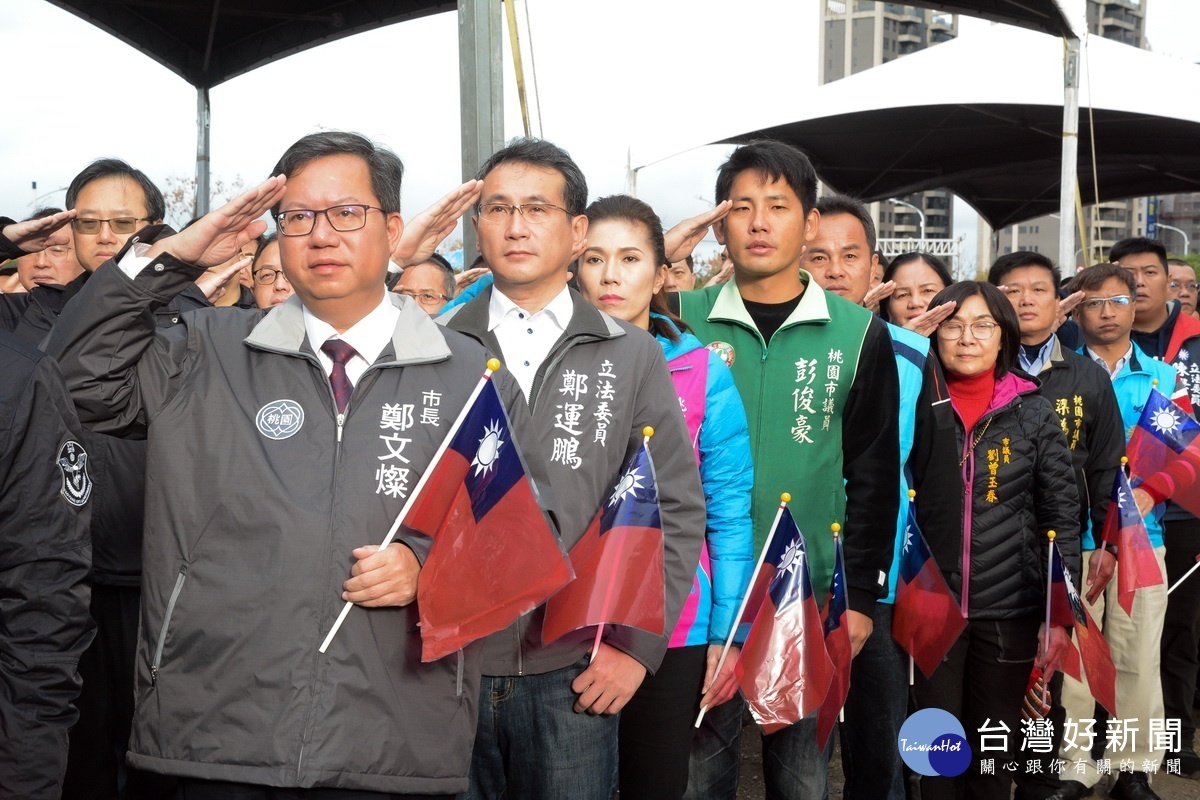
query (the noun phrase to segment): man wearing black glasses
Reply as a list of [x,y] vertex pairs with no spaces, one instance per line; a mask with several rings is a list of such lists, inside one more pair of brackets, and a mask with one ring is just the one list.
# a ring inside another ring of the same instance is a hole
[[[324,132],[302,138],[283,155],[271,179],[177,234],[148,228],[99,271],[67,310],[48,347],[59,356],[77,405],[95,428],[148,440],[143,596],[134,683],[135,710],[128,760],[134,767],[181,777],[181,797],[188,799],[281,797],[379,800],[453,794],[465,789],[477,708],[481,648],[473,645],[438,661],[423,664],[414,598],[429,539],[404,527],[389,548],[377,548],[484,372],[486,353],[473,340],[438,326],[410,300],[385,291],[384,276],[404,226],[398,209],[403,165],[394,154],[355,134]],[[260,216],[270,207],[278,224],[281,267],[296,295],[270,311],[231,309],[183,314],[179,326],[155,330],[149,313],[264,230]],[[346,600],[356,604],[325,654],[317,651]],[[492,378],[505,401],[519,404],[519,387],[503,371]],[[455,218],[477,196],[473,182],[457,192]],[[513,435],[522,440],[529,423],[512,414]]]

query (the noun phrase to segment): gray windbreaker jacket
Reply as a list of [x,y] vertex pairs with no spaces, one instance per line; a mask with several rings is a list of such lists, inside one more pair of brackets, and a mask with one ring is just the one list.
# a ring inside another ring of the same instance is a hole
[[[541,463],[548,471],[562,543],[568,550],[580,539],[603,502],[609,498],[624,463],[642,441],[645,425],[655,428],[650,447],[658,483],[664,544],[665,598],[665,633],[659,637],[631,628],[607,626],[604,641],[632,656],[653,672],[658,668],[693,580],[706,527],[704,497],[693,449],[661,346],[647,332],[601,313],[572,289],[573,314],[566,330],[550,351],[535,378],[529,401],[511,415],[533,421],[534,439],[522,439],[526,461]],[[584,629],[545,646],[542,640],[543,606],[487,639],[482,673],[489,676],[538,674],[561,669],[581,659],[594,640],[594,628]],[[491,287],[471,301],[444,314],[438,321],[479,341],[504,362],[498,341],[487,326]]]
[[[381,540],[485,369],[485,350],[466,337],[436,326],[412,301],[389,294],[402,311],[391,343],[358,382],[340,427],[331,390],[306,335],[298,297],[269,312],[220,309],[185,313],[177,327],[155,331],[153,311],[195,280],[200,270],[163,255],[131,280],[112,263],[104,265],[63,315],[51,341],[83,419],[98,430],[148,439],[144,566],[130,763],[138,768],[190,777],[289,787],[321,786],[389,793],[455,793],[465,789],[477,714],[481,644],[431,664],[421,664],[417,608],[353,608],[326,655],[317,650],[342,606],[341,588],[354,562],[352,549]],[[400,538],[423,560],[431,540],[402,528]],[[507,374],[497,386],[510,407],[521,391]],[[512,420],[519,440],[522,420]]]

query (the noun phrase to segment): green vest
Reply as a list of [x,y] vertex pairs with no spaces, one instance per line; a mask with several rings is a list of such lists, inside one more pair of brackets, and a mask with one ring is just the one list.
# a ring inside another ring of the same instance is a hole
[[846,503],[842,464],[842,416],[855,376],[865,335],[873,316],[869,311],[822,290],[804,270],[800,273],[807,286],[799,304],[766,345],[732,282],[699,291],[680,293],[680,315],[698,337],[729,364],[747,413],[755,474],[751,508],[756,546],[760,551],[768,535],[783,492],[791,493],[790,509],[807,542],[814,592],[821,598],[830,584],[833,566],[831,523],[844,524]]

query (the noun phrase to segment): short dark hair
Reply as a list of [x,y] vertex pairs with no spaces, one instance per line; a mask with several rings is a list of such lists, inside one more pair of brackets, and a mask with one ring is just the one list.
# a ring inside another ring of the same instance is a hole
[[261,257],[265,250],[267,245],[278,241],[278,232],[272,232],[272,233],[259,237],[260,243],[258,248],[252,260],[251,269],[251,274],[254,273]]
[[1061,272],[1053,262],[1045,255],[1032,251],[1021,250],[999,256],[993,263],[988,274],[988,282],[993,285],[998,286],[1003,284],[1005,276],[1013,270],[1025,267],[1040,267],[1046,269],[1051,276],[1056,294],[1061,287],[1062,281]]
[[23,221],[25,222],[42,219],[62,212],[63,210],[56,207],[44,207],[37,210]]
[[[506,146],[492,154],[477,172],[476,179],[483,180],[492,171],[505,163],[517,163],[558,171],[564,180],[563,198],[570,216],[582,215],[587,204],[588,190],[586,179],[581,170],[566,150],[546,140],[530,137],[518,137],[509,141]],[[477,212],[480,206],[476,203]]]
[[816,193],[817,175],[808,157],[795,146],[781,141],[764,139],[751,141],[733,151],[719,169],[715,188],[716,202],[721,203],[729,198],[734,180],[744,171],[751,170],[758,172],[771,181],[784,180],[799,198],[803,211],[808,212],[816,207]]
[[[954,280],[947,266],[941,259],[934,255],[918,251],[911,251],[896,256],[885,268],[882,278],[883,283],[893,280],[896,272],[901,268],[912,263],[924,263],[938,275],[944,289],[954,284]],[[887,303],[881,303],[879,313],[884,320],[891,321]],[[932,302],[928,308],[933,308]]]
[[[1019,322],[1011,302],[993,284],[977,281],[960,281],[942,290],[930,302],[929,308],[933,308],[948,302],[954,302],[957,308],[961,308],[963,302],[974,295],[982,297],[990,313],[999,325],[1001,340],[994,373],[997,379],[1012,371],[1017,364],[1020,341]],[[940,338],[936,334],[931,337],[934,351],[940,356]]]
[[456,277],[453,267],[445,257],[435,252],[427,259],[419,264],[411,266],[430,265],[436,268],[440,271],[443,282],[443,292],[447,299],[451,299],[455,296],[456,282]]
[[73,178],[67,190],[65,202],[68,209],[75,208],[78,196],[85,186],[96,180],[111,177],[125,177],[137,183],[143,191],[148,218],[155,221],[164,219],[166,211],[164,198],[158,187],[141,171],[133,168],[125,161],[114,158],[101,158],[92,162]]
[[868,248],[873,254],[877,241],[877,237],[875,224],[866,205],[858,199],[845,195],[834,194],[822,196],[816,203],[816,208],[822,216],[831,216],[839,214],[845,214],[855,217],[861,224],[867,239]]
[[[304,136],[288,148],[273,169],[271,175],[283,175],[290,179],[305,166],[316,159],[338,155],[351,155],[359,157],[367,164],[372,190],[385,214],[400,213],[400,197],[404,167],[400,158],[387,147],[377,144],[358,133],[337,131],[322,131]],[[280,204],[276,203],[272,210],[273,215],[278,213]]]
[[[663,231],[661,221],[654,209],[643,201],[628,195],[612,195],[593,201],[585,211],[590,224],[608,220],[619,220],[642,226],[645,230],[651,246],[651,254],[659,268],[667,265]],[[674,342],[680,338],[675,329],[687,331],[687,327],[678,316],[672,313],[667,302],[665,289],[661,289],[651,296],[650,310],[671,320],[673,327],[651,317],[649,330],[653,334],[660,334]]]
[[[690,271],[694,272],[694,259],[693,255],[689,254],[682,260]],[[680,262],[671,262],[672,267],[675,264]]]
[[1167,266],[1167,250],[1160,240],[1143,237],[1132,237],[1118,241],[1110,248],[1109,257],[1109,262],[1116,262],[1128,255],[1151,253],[1157,256],[1164,270]]
[[1068,289],[1072,293],[1082,291],[1096,291],[1107,281],[1112,278],[1118,278],[1124,283],[1131,297],[1136,296],[1136,281],[1129,269],[1110,263],[1101,263],[1089,267],[1079,272],[1069,284]]

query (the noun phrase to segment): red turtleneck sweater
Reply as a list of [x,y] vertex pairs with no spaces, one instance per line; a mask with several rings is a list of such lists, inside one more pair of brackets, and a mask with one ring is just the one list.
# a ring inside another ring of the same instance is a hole
[[963,421],[966,431],[970,431],[987,410],[992,402],[995,384],[995,376],[993,368],[980,374],[972,376],[956,375],[947,371],[945,377],[953,406]]

